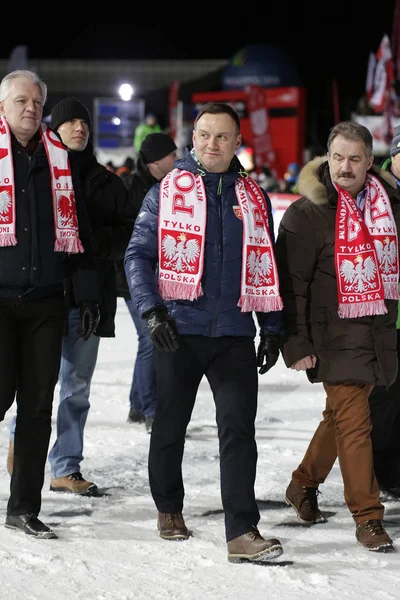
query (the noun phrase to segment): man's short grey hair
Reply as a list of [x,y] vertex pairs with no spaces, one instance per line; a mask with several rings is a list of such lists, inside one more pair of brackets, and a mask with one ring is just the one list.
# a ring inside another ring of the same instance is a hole
[[41,79],[38,74],[32,71],[28,70],[15,70],[5,75],[0,84],[0,101],[5,101],[7,98],[9,93],[9,89],[11,82],[15,80],[20,78],[24,78],[29,80],[33,83],[39,85],[41,92],[43,105],[45,104],[47,97],[47,85]]
[[331,130],[328,138],[327,145],[328,153],[330,153],[333,140],[339,135],[348,140],[355,141],[361,141],[364,143],[366,155],[369,157],[373,154],[373,137],[369,129],[357,122],[353,121],[343,121],[334,126]]

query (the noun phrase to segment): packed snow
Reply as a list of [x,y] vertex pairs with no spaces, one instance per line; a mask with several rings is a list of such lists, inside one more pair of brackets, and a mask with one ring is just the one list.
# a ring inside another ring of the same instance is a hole
[[[183,467],[186,494],[184,512],[186,522],[193,535],[187,542],[162,541],[156,529],[156,510],[148,488],[147,457],[150,437],[144,426],[128,423],[129,393],[137,344],[135,329],[124,302],[119,300],[116,324],[116,339],[102,339],[91,392],[91,408],[86,428],[83,475],[97,484],[103,495],[94,499],[49,492],[50,471],[47,463],[41,517],[59,536],[54,540],[39,540],[4,527],[0,527],[0,600],[257,600],[273,598],[285,600],[361,599],[388,600],[400,598],[399,540],[397,553],[383,554],[369,552],[356,543],[354,523],[344,502],[341,474],[337,462],[322,489],[318,501],[329,522],[310,526],[300,524],[293,509],[283,501],[285,490],[320,420],[325,401],[323,385],[309,383],[304,374],[286,368],[281,358],[272,370],[259,378],[259,405],[256,423],[256,435],[259,453],[256,492],[261,515],[259,529],[266,537],[279,537],[285,550],[282,556],[263,565],[228,563],[219,486],[218,444],[213,401],[207,381],[202,382],[187,435]],[[7,414],[1,428],[0,495],[4,522],[9,491],[9,477],[6,470],[9,422],[14,412],[14,406]],[[400,502],[385,500],[385,525],[396,543],[400,535]],[[54,415],[59,400],[56,389]]]

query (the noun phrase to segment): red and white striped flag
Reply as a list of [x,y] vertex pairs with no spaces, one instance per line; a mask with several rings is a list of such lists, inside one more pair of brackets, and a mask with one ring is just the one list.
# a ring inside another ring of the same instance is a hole
[[392,102],[394,90],[394,73],[391,46],[389,37],[385,34],[383,37],[375,58],[376,63],[373,76],[372,89],[369,101],[370,106],[379,114],[383,113],[388,103]]

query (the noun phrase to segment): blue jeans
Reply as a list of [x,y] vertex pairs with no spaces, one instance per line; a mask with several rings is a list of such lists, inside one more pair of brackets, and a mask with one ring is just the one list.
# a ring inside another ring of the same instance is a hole
[[[51,467],[52,476],[58,478],[80,471],[80,464],[83,459],[83,441],[84,429],[90,405],[89,401],[90,387],[97,360],[100,338],[94,334],[85,342],[78,336],[77,329],[80,323],[79,308],[70,309],[68,320],[69,335],[63,337],[61,363],[59,375],[60,392],[57,416],[57,435],[56,440],[48,456]],[[15,430],[15,416],[11,422],[10,431],[12,440]]]
[[154,347],[147,329],[146,322],[140,316],[130,299],[125,299],[129,311],[133,320],[138,336],[138,344],[130,395],[130,404],[131,408],[140,412],[147,416],[153,417],[155,413],[157,396],[156,381],[156,375],[154,357]]

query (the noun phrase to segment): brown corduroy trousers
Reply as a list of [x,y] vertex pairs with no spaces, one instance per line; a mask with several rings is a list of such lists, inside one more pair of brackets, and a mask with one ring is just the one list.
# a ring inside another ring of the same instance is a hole
[[338,457],[344,484],[344,495],[345,501],[354,519],[357,524],[370,519],[383,519],[384,507],[379,500],[379,488],[374,474],[371,435],[371,424],[368,397],[373,387],[372,385],[360,385],[346,384],[334,385],[323,383],[327,396],[323,419],[316,430],[300,465],[292,474],[293,481],[298,485],[308,487],[317,487],[324,482]]

